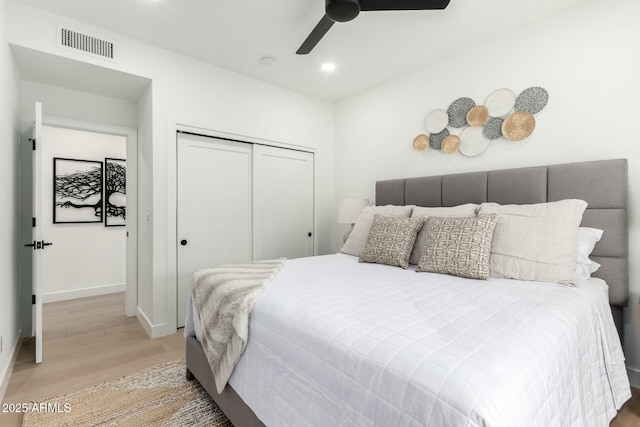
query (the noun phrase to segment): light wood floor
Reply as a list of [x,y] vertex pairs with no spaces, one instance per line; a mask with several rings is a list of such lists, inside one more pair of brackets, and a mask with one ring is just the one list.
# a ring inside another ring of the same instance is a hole
[[610,424],[611,427],[640,427],[640,389],[632,387],[632,398],[624,404],[616,417]]
[[[185,343],[181,330],[170,336],[154,339],[150,339],[136,318],[127,318],[124,314],[124,293],[45,304],[43,308],[44,333],[43,337],[44,363],[35,366],[33,342],[29,340],[25,342],[18,356],[4,400],[11,403],[26,403],[77,390],[151,366],[185,357]],[[633,397],[623,407],[610,427],[640,427],[640,389],[633,389]],[[19,414],[0,414],[0,427],[19,427],[23,421]]]
[[[127,318],[124,313],[125,301],[123,293],[109,295],[43,304],[43,364],[35,365],[33,340],[25,341],[18,356],[4,399],[6,403],[26,403],[77,390],[148,367],[185,357],[185,342],[182,329],[175,334],[151,340],[136,318]],[[0,427],[20,426],[23,418],[18,414],[0,413]]]

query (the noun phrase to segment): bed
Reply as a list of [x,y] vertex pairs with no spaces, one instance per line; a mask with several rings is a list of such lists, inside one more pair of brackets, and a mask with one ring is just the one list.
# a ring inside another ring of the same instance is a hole
[[236,426],[271,425],[467,425],[471,426],[534,425],[574,425],[577,419],[585,425],[606,425],[629,394],[618,336],[622,337],[622,313],[628,298],[627,161],[620,159],[560,165],[382,181],[376,183],[376,205],[456,206],[468,203],[532,204],[576,198],[589,202],[580,225],[605,230],[591,257],[602,265],[591,279],[581,281],[574,287],[500,279],[478,281],[431,273],[421,273],[383,265],[357,263],[357,257],[339,254],[289,261],[257,301],[250,321],[251,336],[244,353],[222,393],[217,393],[209,362],[187,319],[187,377],[197,379]]

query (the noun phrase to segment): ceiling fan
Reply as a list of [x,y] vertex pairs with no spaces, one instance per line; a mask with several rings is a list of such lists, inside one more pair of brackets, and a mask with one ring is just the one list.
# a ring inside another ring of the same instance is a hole
[[379,11],[402,10],[422,10],[445,9],[451,0],[325,0],[325,9],[326,13],[297,51],[296,54],[302,55],[310,53],[335,22],[347,22],[353,20],[359,15],[360,11]]

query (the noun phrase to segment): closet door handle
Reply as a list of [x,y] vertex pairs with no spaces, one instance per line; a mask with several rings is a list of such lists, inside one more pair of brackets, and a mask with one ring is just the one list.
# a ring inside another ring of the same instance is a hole
[[310,232],[306,235],[309,237],[313,236],[312,235],[312,233]]
[[182,246],[186,246],[188,242],[187,241],[186,239],[182,239],[180,242],[180,243]]

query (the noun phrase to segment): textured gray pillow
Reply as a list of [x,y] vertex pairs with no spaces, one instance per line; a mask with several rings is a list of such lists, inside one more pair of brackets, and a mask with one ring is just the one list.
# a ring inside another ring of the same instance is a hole
[[401,217],[410,217],[414,206],[412,205],[401,206],[395,205],[385,205],[383,206],[369,206],[364,208],[359,216],[349,237],[343,246],[340,252],[356,256],[360,256],[365,245],[368,237],[375,213],[376,214]]
[[359,260],[361,262],[377,263],[395,266],[399,266],[405,269],[408,267],[409,259],[416,237],[424,222],[424,218],[406,218],[380,215],[376,214],[374,217],[367,240]]
[[498,215],[487,215],[475,218],[428,217],[424,226],[427,233],[423,254],[415,272],[428,272],[448,274],[461,277],[486,280],[489,276],[489,266],[493,233],[498,219]]
[[577,280],[576,265],[577,241],[578,228],[587,205],[585,201],[574,199],[553,202],[525,205],[501,205],[494,203],[483,203],[477,215],[498,214],[500,218],[495,230],[490,264],[491,276],[572,285]]
[[[470,203],[451,207],[415,207],[412,212],[411,217],[423,217],[425,218],[433,216],[442,217],[476,217],[476,213],[479,205]],[[410,259],[410,264],[418,264],[422,256],[427,234],[426,227],[423,227],[418,234]]]

